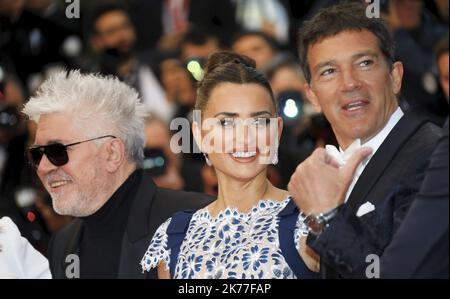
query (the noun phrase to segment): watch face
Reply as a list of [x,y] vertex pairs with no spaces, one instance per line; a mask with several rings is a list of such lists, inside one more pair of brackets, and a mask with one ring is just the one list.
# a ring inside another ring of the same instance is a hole
[[306,224],[308,227],[310,232],[316,235],[320,234],[322,232],[323,228],[323,222],[317,217],[313,215],[309,215],[306,220]]

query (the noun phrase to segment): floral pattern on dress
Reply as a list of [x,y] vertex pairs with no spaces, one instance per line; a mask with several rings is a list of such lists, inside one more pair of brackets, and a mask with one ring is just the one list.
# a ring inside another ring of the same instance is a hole
[[[160,262],[164,262],[166,266],[166,270],[169,271],[170,255],[170,249],[167,248],[168,235],[166,233],[168,227],[172,219],[170,218],[162,224],[157,230],[154,235],[145,255],[141,262],[141,264],[143,271],[149,271],[152,269],[157,267]],[[151,252],[153,254],[146,254]]]
[[[192,279],[199,278],[216,279],[229,278],[244,279],[297,278],[290,268],[281,252],[278,233],[279,219],[278,215],[292,199],[288,198],[282,201],[262,200],[248,213],[241,213],[235,209],[228,208],[219,213],[216,217],[212,217],[207,208],[199,210],[193,214],[184,239],[181,245],[179,255],[176,264],[174,278],[181,279]],[[147,271],[158,266],[159,262],[164,262],[168,270],[170,262],[170,250],[167,246],[167,236],[166,232],[171,219],[169,219],[158,228],[141,262],[143,271]],[[307,235],[308,231],[303,223],[304,217],[300,212],[298,217],[293,240],[298,250],[300,246],[300,238]]]

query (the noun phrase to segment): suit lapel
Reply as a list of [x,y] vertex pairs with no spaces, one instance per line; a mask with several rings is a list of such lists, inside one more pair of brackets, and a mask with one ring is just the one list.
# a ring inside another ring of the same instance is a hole
[[61,271],[62,269],[61,277],[66,277],[65,270],[67,266],[66,262],[66,258],[70,255],[74,254],[75,255],[80,256],[80,242],[82,235],[83,227],[83,223],[81,219],[75,219],[73,225],[73,233],[70,238],[68,242],[62,259],[60,259],[61,265]]
[[150,230],[149,225],[151,208],[156,191],[156,186],[150,176],[140,169],[143,173],[143,174],[135,197],[129,214],[127,225],[122,241],[121,255],[119,265],[118,278],[144,278],[145,276],[140,274],[139,263],[148,244],[148,237]]
[[387,167],[401,148],[423,123],[427,122],[429,120],[416,109],[409,109],[389,134],[368,164],[361,175],[349,197],[347,204],[356,212],[359,207],[363,202],[384,172]]

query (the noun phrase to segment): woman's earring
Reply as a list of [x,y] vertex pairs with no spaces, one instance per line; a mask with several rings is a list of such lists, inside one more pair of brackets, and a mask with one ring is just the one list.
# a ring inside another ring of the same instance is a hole
[[205,157],[206,163],[208,166],[212,166],[212,164],[208,157],[205,153],[203,153],[204,157]]
[[273,165],[277,165],[279,161],[278,158],[278,148],[275,148],[274,151],[273,158],[272,156],[272,161],[271,161]]

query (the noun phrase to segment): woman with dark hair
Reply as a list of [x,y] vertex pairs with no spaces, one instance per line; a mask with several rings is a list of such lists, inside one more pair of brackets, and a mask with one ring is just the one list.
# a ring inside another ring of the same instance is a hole
[[186,211],[178,213],[161,225],[154,236],[141,262],[144,272],[158,267],[158,277],[163,278],[316,278],[316,274],[311,269],[318,271],[317,260],[307,248],[304,241],[307,231],[303,225],[303,216],[298,210],[286,191],[274,187],[267,178],[268,164],[277,164],[278,144],[283,124],[277,113],[277,105],[268,81],[255,67],[255,62],[249,58],[230,52],[215,52],[208,60],[203,80],[199,84],[197,93],[196,110],[192,129],[195,140],[204,154],[207,164],[214,166],[218,181],[218,195],[216,200],[208,206],[197,211]]
[[46,258],[33,248],[29,242],[25,238],[21,237],[20,233],[17,227],[9,217],[0,218],[0,279],[9,278],[23,278],[28,279],[51,278],[51,275],[48,262]]

